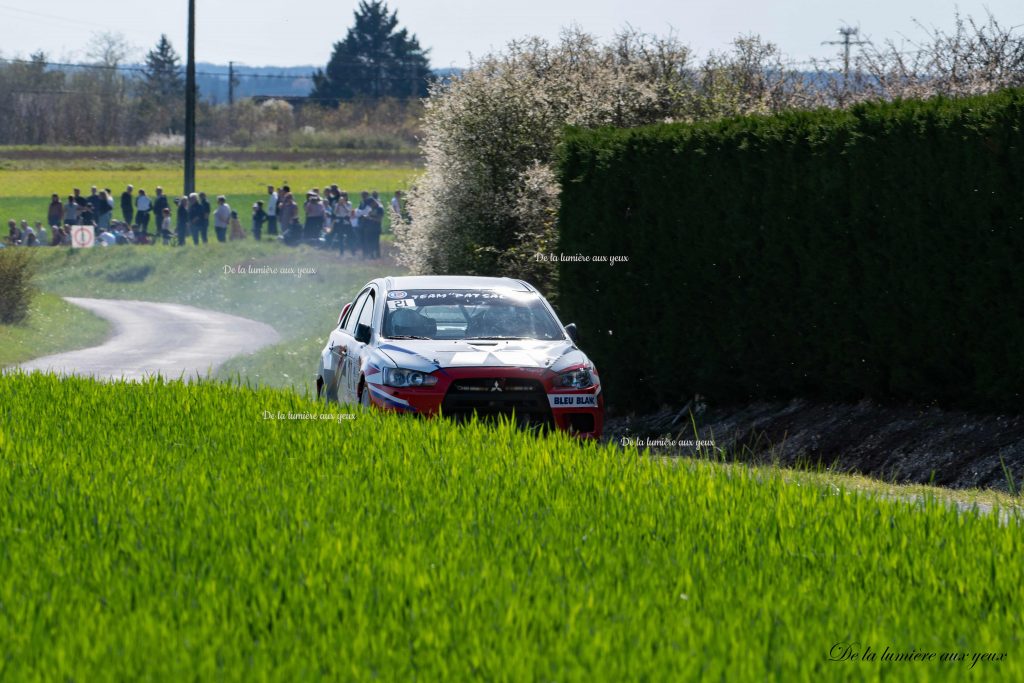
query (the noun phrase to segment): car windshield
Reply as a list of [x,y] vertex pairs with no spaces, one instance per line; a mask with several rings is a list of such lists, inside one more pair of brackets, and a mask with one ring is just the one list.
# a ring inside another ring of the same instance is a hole
[[509,290],[400,290],[388,292],[383,321],[383,336],[394,339],[422,339],[445,340],[478,339],[528,339],[555,340],[564,338],[563,332],[538,293]]

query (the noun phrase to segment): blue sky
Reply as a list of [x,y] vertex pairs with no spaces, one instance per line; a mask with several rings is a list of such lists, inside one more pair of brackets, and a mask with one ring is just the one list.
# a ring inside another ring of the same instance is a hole
[[[672,31],[699,53],[727,49],[732,37],[755,32],[776,43],[789,58],[797,61],[836,54],[837,48],[820,44],[837,38],[836,29],[843,23],[860,27],[862,35],[879,42],[924,36],[914,19],[929,27],[951,30],[956,6],[962,13],[983,19],[987,7],[1003,25],[1024,27],[1024,1],[1008,0],[953,2],[945,0],[865,0],[841,3],[835,0],[724,0],[695,2],[691,0],[525,0],[507,1],[453,0],[392,0],[388,6],[398,10],[399,20],[430,49],[432,66],[468,66],[470,53],[479,56],[530,33],[555,39],[562,27],[573,23],[605,39],[627,24],[658,35]],[[325,64],[334,42],[345,36],[357,0],[274,0],[198,0],[197,59],[224,64],[230,60],[249,65]],[[53,60],[81,58],[91,33],[102,31],[121,32],[143,52],[156,42],[161,32],[167,33],[179,53],[184,53],[187,1],[102,0],[91,4],[75,0],[53,0],[32,4],[0,0],[1,57],[23,56],[43,48]]]

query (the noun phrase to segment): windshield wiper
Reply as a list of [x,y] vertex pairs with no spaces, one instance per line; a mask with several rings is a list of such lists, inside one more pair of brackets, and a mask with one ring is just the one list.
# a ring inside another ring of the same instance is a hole
[[527,339],[530,337],[518,336],[508,336],[497,335],[493,336],[484,336],[464,337],[463,340],[508,340],[523,339]]
[[430,337],[413,335],[392,335],[386,338],[391,339],[403,339],[426,340],[430,340]]

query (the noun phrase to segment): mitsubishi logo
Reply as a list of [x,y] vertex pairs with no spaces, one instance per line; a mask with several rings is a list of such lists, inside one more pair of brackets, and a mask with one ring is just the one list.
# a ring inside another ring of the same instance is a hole
[[504,380],[499,379],[495,379],[492,387],[489,391],[496,392],[502,392],[503,390]]

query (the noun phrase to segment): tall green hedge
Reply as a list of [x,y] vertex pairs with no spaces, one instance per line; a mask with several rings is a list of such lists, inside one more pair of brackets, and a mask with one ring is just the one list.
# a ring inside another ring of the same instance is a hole
[[702,394],[722,401],[791,396],[912,400],[983,409],[1021,410],[1024,403],[1024,90],[1010,90],[987,96],[863,105],[846,111],[819,110],[768,117],[746,117],[692,125],[672,124],[633,129],[569,130],[561,155],[561,253],[628,257],[628,263],[562,262],[559,269],[562,316],[580,324],[581,344],[597,363],[611,404],[637,410]]

